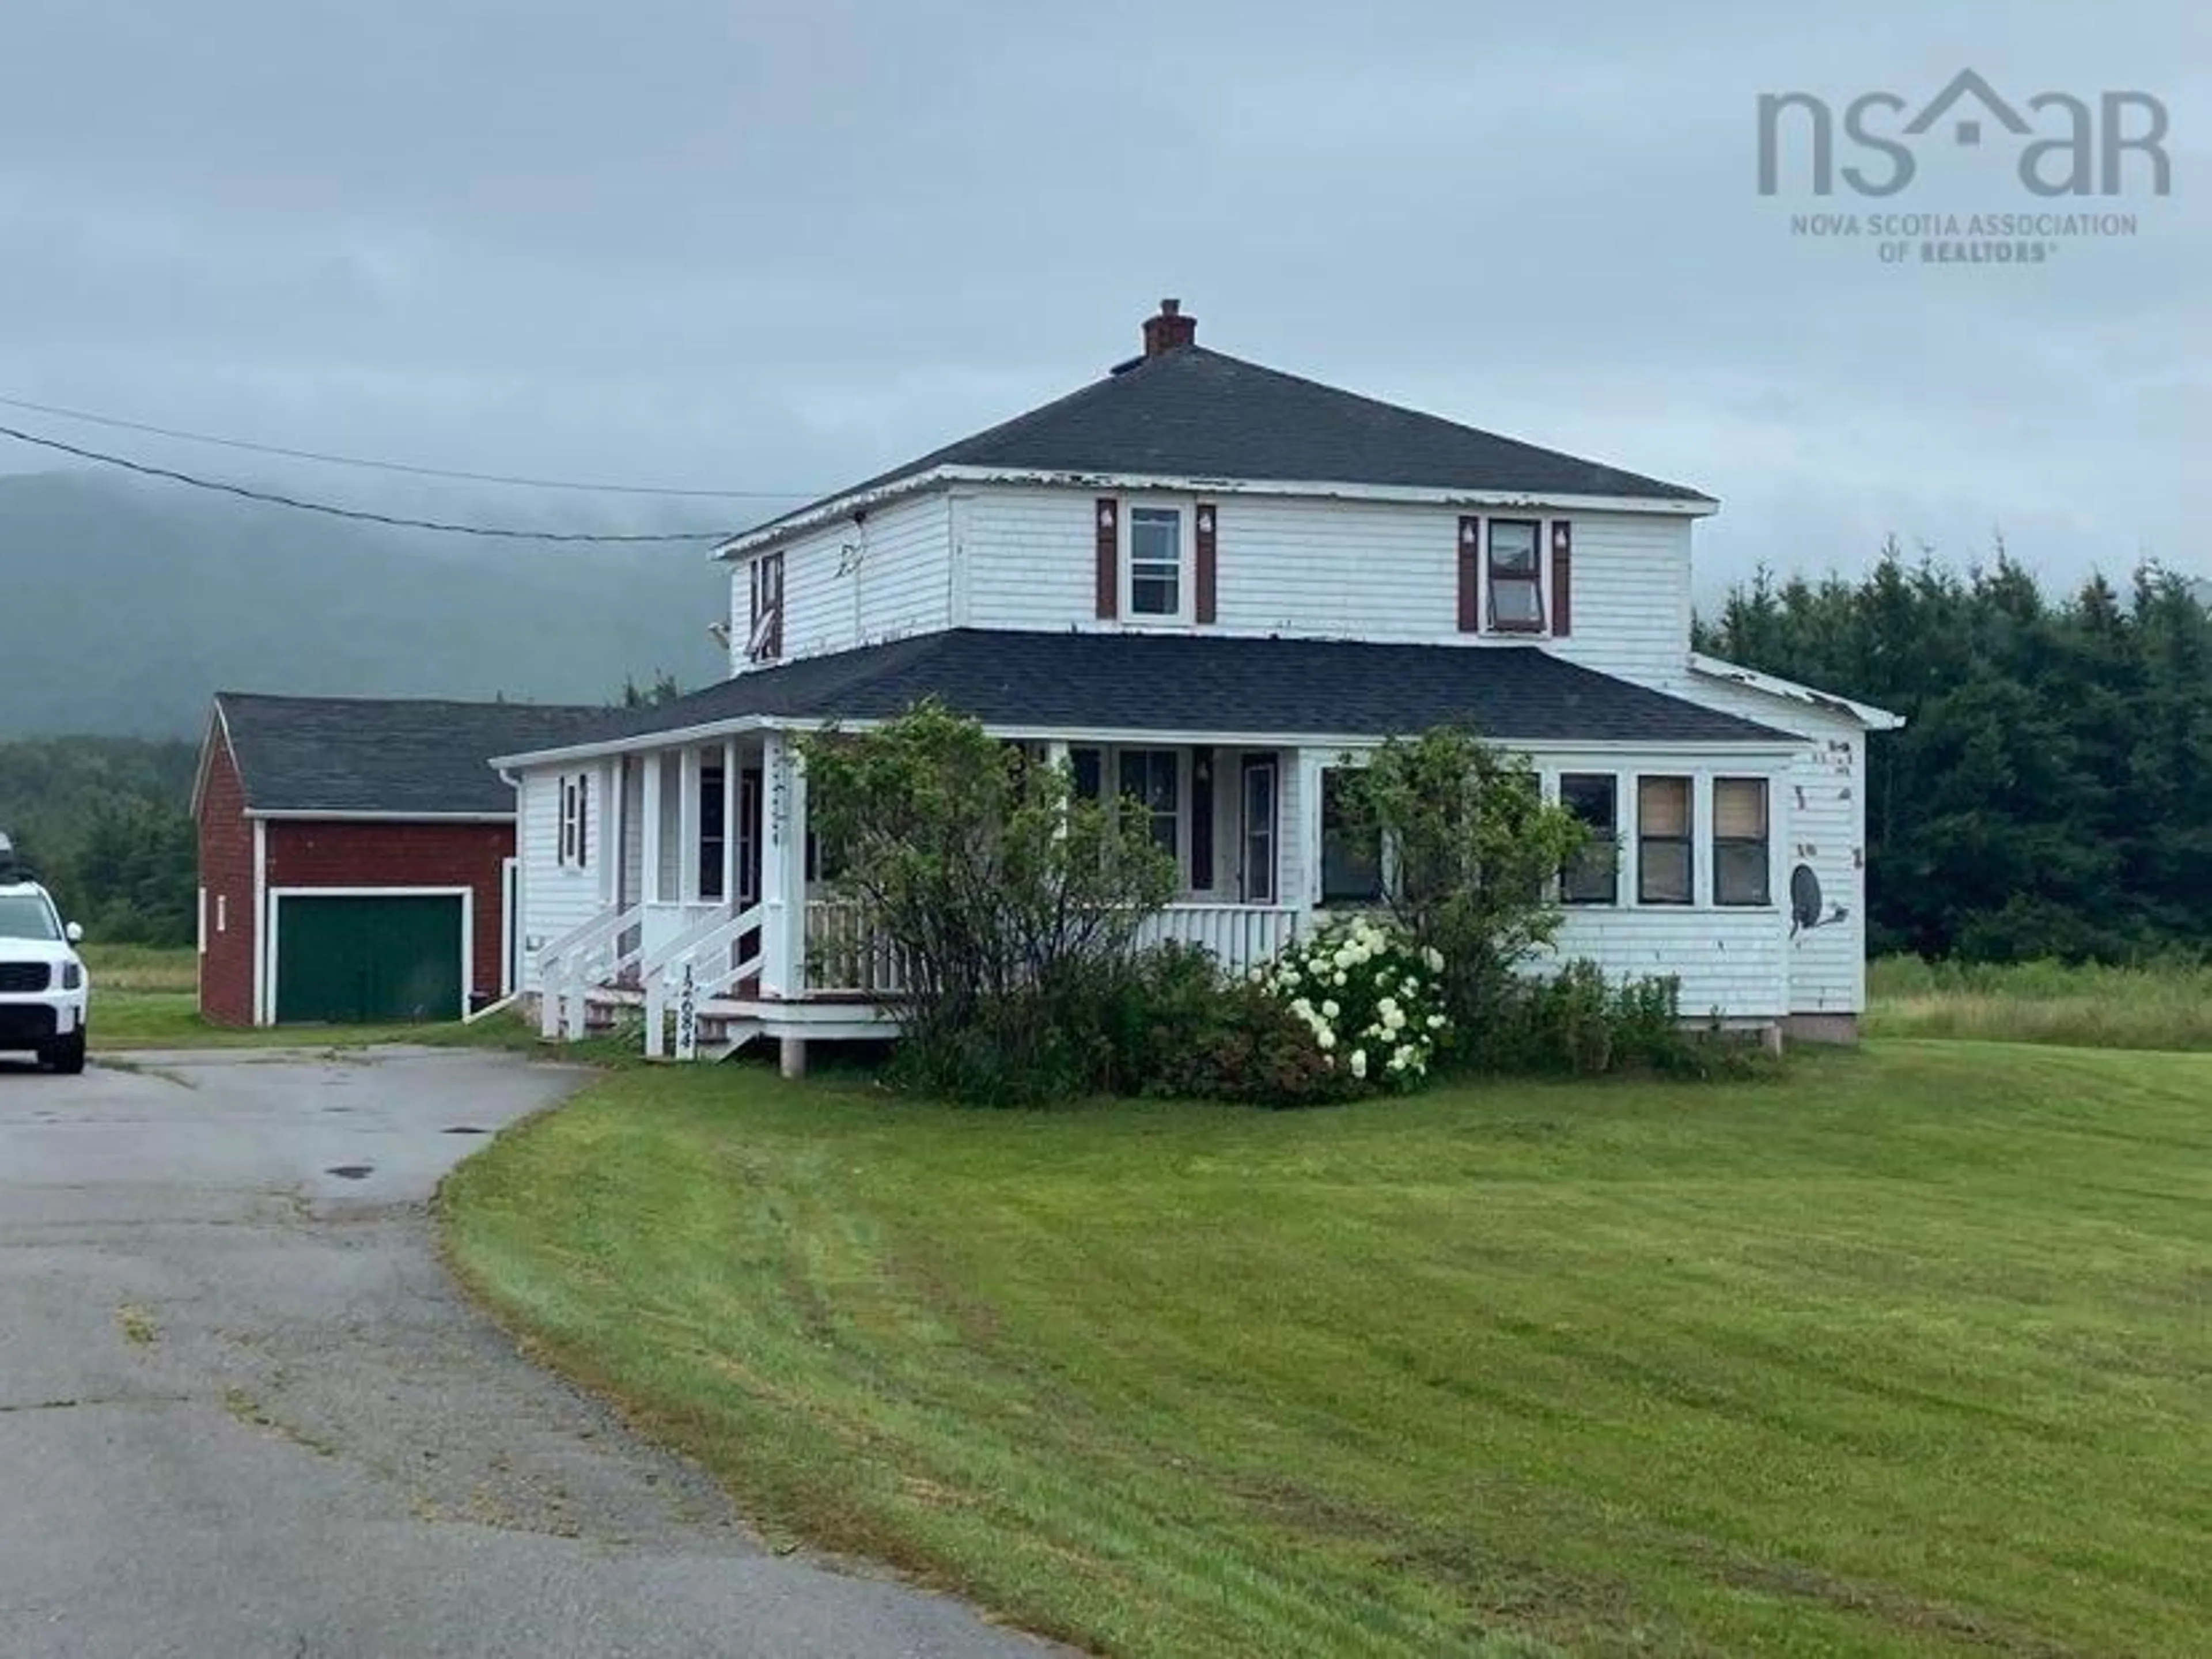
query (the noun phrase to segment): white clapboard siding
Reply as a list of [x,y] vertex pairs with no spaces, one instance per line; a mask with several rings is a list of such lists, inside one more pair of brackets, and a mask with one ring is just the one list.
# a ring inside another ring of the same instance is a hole
[[561,771],[549,768],[521,773],[518,790],[518,855],[523,869],[524,915],[520,929],[524,941],[523,990],[537,989],[534,939],[542,946],[592,920],[608,902],[602,886],[611,769],[599,766],[592,769],[592,795],[587,820],[586,860],[582,867],[562,867],[559,857]]
[[1539,969],[1578,957],[1591,959],[1612,978],[1673,975],[1680,980],[1679,1010],[1683,1018],[1767,1018],[1786,1013],[1787,909],[1749,910],[1624,906],[1569,909],[1550,957],[1538,959]]
[[1786,771],[1782,785],[1788,795],[1776,817],[1787,834],[1778,899],[1788,907],[1790,872],[1802,862],[1819,879],[1824,902],[1822,923],[1787,939],[1787,963],[1791,1012],[1856,1013],[1863,1010],[1866,892],[1864,816],[1867,734],[1852,716],[1685,671],[1658,682],[1669,694],[1807,738],[1808,751]]
[[[788,661],[948,626],[950,617],[951,542],[949,498],[935,490],[878,507],[861,524],[845,519],[784,545],[784,613],[781,661]],[[730,637],[732,673],[743,673],[757,666],[745,656],[750,631],[750,562],[741,559],[732,565]]]
[[1680,672],[1686,663],[1692,626],[1692,523],[1685,520],[1644,515],[1592,514],[1572,516],[1572,592],[1570,635],[1552,644],[1556,654],[1601,672],[1641,678]]
[[[1224,493],[1209,498],[1217,510],[1218,628],[1231,632],[1475,643],[1457,630],[1457,511],[1449,508]],[[1573,527],[1571,635],[1554,643],[1560,654],[1609,672],[1662,673],[1680,667],[1686,658],[1691,603],[1691,524],[1680,518],[1620,514],[1567,515]],[[1094,494],[1077,489],[1008,489],[977,491],[963,502],[959,549],[968,574],[967,617],[977,627],[1054,629],[1096,625]]]

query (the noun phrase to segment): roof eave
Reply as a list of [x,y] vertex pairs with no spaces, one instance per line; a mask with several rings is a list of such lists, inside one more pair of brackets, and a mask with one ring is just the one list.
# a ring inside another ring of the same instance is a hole
[[1720,510],[1718,500],[1699,494],[1682,495],[1595,495],[1446,487],[1387,485],[1317,480],[1257,479],[1182,473],[992,466],[947,464],[828,499],[813,507],[732,537],[714,548],[713,557],[722,562],[740,558],[903,495],[959,484],[1063,488],[1113,491],[1153,489],[1192,493],[1298,497],[1404,505],[1643,514],[1693,519],[1710,516]]
[[1889,731],[1903,728],[1908,721],[1903,714],[1695,652],[1690,659],[1694,673],[1852,720],[1870,731]]
[[515,820],[515,811],[421,811],[308,807],[258,809],[248,807],[245,817],[270,822],[402,823],[480,824],[511,823]]
[[[985,720],[984,730],[994,737],[1076,744],[1199,744],[1226,747],[1284,747],[1353,750],[1375,746],[1389,735],[1385,732],[1231,728],[1167,728]],[[884,717],[748,714],[560,750],[499,757],[489,763],[504,775],[611,757],[619,754],[672,748],[767,730],[813,732],[833,726],[853,731],[873,730],[888,723]],[[1523,753],[1720,754],[1795,754],[1805,749],[1805,738],[1787,732],[1771,731],[1732,738],[1620,738],[1598,736],[1534,738],[1498,733],[1497,742]]]
[[534,770],[577,761],[592,760],[644,749],[659,749],[789,725],[806,725],[806,720],[790,721],[777,716],[756,713],[729,716],[679,727],[672,727],[539,750],[524,751],[491,757],[486,763],[504,776],[519,770]]

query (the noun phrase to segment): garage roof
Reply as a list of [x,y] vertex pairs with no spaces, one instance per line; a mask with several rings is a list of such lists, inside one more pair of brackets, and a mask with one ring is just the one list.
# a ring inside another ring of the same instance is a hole
[[487,763],[495,755],[581,741],[615,716],[610,708],[503,702],[301,697],[222,691],[216,698],[216,725],[226,734],[251,814],[410,817],[512,817],[514,793]]

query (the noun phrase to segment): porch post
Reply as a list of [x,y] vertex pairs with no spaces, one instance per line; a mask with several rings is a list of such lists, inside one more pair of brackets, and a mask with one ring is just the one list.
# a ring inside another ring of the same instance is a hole
[[[1053,740],[1047,743],[1045,752],[1047,764],[1059,771],[1064,775],[1069,775],[1070,762],[1070,744],[1063,740]],[[1058,836],[1064,840],[1067,832],[1066,804],[1064,804],[1058,828]]]
[[660,822],[662,807],[663,751],[653,750],[646,755],[641,795],[641,902],[653,902],[661,897]]
[[804,994],[806,805],[805,770],[787,733],[769,731],[763,744],[764,828],[762,853],[763,954],[761,988],[763,998],[796,1000]]
[[1304,749],[1294,751],[1297,781],[1296,833],[1298,854],[1297,864],[1299,888],[1295,894],[1285,891],[1282,896],[1304,916],[1310,915],[1318,903],[1322,890],[1323,751]]

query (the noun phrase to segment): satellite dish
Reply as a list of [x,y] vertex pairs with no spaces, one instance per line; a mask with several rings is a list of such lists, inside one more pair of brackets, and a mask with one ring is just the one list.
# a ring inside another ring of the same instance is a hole
[[1793,931],[1808,929],[1820,925],[1823,908],[1823,894],[1818,876],[1809,865],[1799,862],[1793,869],[1790,883]]

